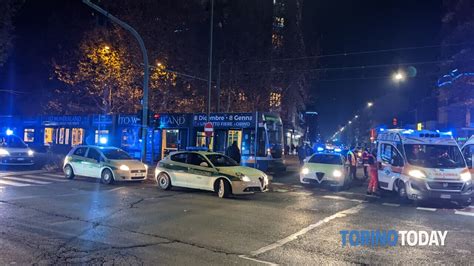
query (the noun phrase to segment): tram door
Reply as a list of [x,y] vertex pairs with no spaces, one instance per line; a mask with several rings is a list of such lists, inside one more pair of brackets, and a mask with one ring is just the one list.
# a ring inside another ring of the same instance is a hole
[[241,149],[242,145],[242,130],[229,130],[227,136],[227,144],[226,146],[228,147],[232,145],[234,141],[236,141],[240,151]]

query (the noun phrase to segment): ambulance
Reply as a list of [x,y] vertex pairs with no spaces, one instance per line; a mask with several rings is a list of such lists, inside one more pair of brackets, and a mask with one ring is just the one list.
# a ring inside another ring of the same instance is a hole
[[467,165],[471,173],[471,177],[472,175],[474,178],[474,172],[473,165],[474,159],[474,136],[470,136],[472,137],[462,146],[462,152],[467,163]]
[[468,206],[471,202],[471,196],[473,187],[470,173],[460,149],[450,132],[429,131],[425,130],[420,131],[400,129],[393,129],[380,132],[377,138],[377,155],[379,187],[384,190],[396,192],[402,201],[417,200],[431,201],[438,200],[444,200],[451,201],[463,206]]

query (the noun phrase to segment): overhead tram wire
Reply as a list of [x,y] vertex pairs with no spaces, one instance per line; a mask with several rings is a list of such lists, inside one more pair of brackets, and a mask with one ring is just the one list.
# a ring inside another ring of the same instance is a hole
[[393,52],[399,51],[414,50],[435,48],[442,47],[447,47],[469,45],[474,45],[474,43],[465,42],[467,43],[442,44],[435,45],[417,46],[409,47],[395,48],[375,50],[371,50],[352,52],[348,52],[329,54],[318,55],[312,56],[308,56],[288,58],[283,58],[260,60],[242,60],[236,63],[228,63],[230,64],[263,63],[267,62],[290,61],[295,60],[316,59],[330,57],[348,56],[353,55],[373,54]]

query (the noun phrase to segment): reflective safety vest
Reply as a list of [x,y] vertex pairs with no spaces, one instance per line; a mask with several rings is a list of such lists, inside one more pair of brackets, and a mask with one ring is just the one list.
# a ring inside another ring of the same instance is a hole
[[347,154],[349,163],[351,166],[356,166],[357,164],[357,162],[355,154],[351,151],[350,150]]

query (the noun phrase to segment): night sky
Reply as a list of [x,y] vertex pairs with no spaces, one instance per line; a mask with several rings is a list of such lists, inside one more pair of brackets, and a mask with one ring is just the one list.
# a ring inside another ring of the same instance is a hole
[[[306,0],[304,4],[303,29],[307,50],[311,50],[319,44],[323,55],[347,52],[354,52],[438,44],[441,42],[440,33],[442,10],[441,0],[410,1],[406,0],[363,1],[343,0],[321,1]],[[48,5],[42,1],[27,1],[15,18],[16,32],[15,48],[8,64],[0,72],[0,87],[25,91],[34,91],[38,97],[31,98],[27,97],[21,99],[39,109],[38,103],[47,96],[41,92],[54,85],[49,79],[51,75],[50,61],[58,46],[75,44],[74,33],[77,29],[67,17],[89,15],[86,7],[79,1],[48,1]],[[397,86],[387,78],[400,67],[395,65],[381,68],[361,70],[310,71],[311,80],[311,93],[316,100],[308,109],[320,112],[320,128],[324,136],[328,136],[349,119],[369,101],[391,94],[415,105],[417,98],[429,94],[439,73],[435,64],[430,65],[415,65],[418,75]],[[439,48],[377,53],[350,56],[326,57],[318,60],[310,60],[310,68],[325,68],[427,61],[437,60],[439,56]],[[10,107],[3,105],[0,111],[4,113]],[[52,7],[63,11],[59,12],[51,12]],[[64,14],[58,17],[58,13]]]
[[[319,40],[321,48],[321,54],[332,54],[420,46],[435,45],[441,43],[440,36],[441,19],[443,13],[441,1],[437,0],[412,1],[408,0],[389,0],[379,1],[367,0],[361,1],[339,0],[330,1],[305,1],[304,20],[304,32],[307,46],[316,45]],[[428,95],[433,87],[438,74],[436,64],[429,65],[415,65],[417,72],[417,76],[406,81],[398,87],[387,78],[374,78],[389,76],[398,69],[398,66],[387,67],[368,70],[350,71],[341,70],[324,72],[311,72],[313,76],[321,75],[320,79],[333,81],[313,81],[311,91],[317,99],[310,109],[320,112],[320,126],[323,136],[328,136],[334,132],[338,125],[345,123],[360,109],[365,106],[366,102],[390,94],[415,105],[417,97]],[[426,49],[336,57],[321,58],[319,62],[320,67],[341,67],[367,65],[394,64],[409,62],[431,61],[438,60],[439,48]]]

